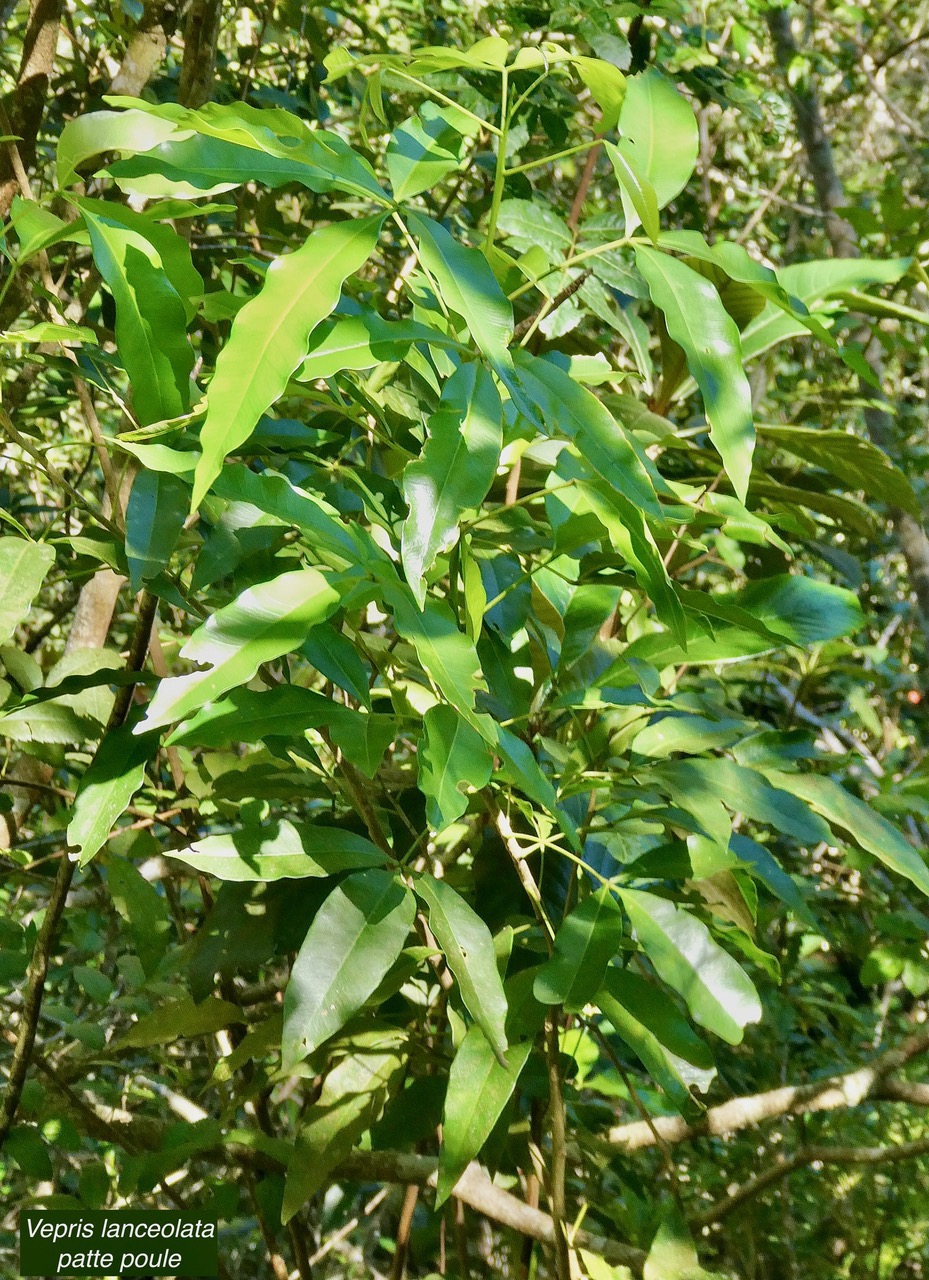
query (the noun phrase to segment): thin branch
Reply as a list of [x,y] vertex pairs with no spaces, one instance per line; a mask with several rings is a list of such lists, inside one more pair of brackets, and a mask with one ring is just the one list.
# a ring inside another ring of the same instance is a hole
[[565,1226],[566,1218],[565,1180],[566,1174],[566,1119],[560,1067],[559,1020],[555,1011],[547,1019],[545,1041],[549,1088],[549,1124],[551,1136],[551,1159],[549,1197],[554,1236],[556,1272],[557,1280],[572,1280],[571,1260]]
[[929,1102],[929,1086],[923,1086],[926,1096],[912,1091],[921,1088],[903,1081],[890,1084],[888,1078],[915,1057],[929,1051],[929,1030],[914,1035],[865,1066],[809,1084],[784,1087],[733,1099],[709,1110],[700,1120],[692,1124],[678,1116],[655,1116],[651,1122],[637,1121],[612,1128],[608,1135],[608,1142],[628,1152],[652,1146],[659,1140],[671,1144],[707,1136],[719,1137],[772,1119],[818,1111],[854,1107],[871,1098],[892,1100]]

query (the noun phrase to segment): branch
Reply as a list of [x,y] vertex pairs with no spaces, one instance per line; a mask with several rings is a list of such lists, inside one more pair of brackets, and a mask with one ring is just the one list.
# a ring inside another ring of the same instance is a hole
[[6,102],[10,128],[5,131],[14,135],[19,141],[8,142],[0,151],[0,217],[5,218],[20,187],[19,162],[29,165],[34,157],[36,140],[44,116],[49,85],[54,69],[62,0],[31,0],[20,66],[15,89]]
[[929,1138],[923,1138],[886,1147],[813,1145],[801,1147],[792,1156],[779,1158],[773,1166],[741,1186],[729,1195],[691,1220],[691,1227],[701,1228],[719,1221],[747,1201],[755,1197],[768,1187],[799,1169],[813,1164],[834,1165],[872,1165],[901,1161],[929,1154]]
[[929,1103],[929,1086],[887,1079],[913,1058],[929,1050],[929,1031],[923,1031],[909,1038],[868,1065],[806,1085],[788,1086],[734,1099],[710,1109],[698,1122],[691,1124],[679,1116],[660,1116],[615,1127],[609,1131],[608,1142],[629,1152],[652,1146],[658,1142],[674,1144],[695,1138],[722,1136],[772,1119],[818,1111],[857,1106],[868,1099]]

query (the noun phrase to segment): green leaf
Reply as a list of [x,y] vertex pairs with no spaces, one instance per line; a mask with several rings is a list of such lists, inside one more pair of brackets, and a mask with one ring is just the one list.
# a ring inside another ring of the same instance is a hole
[[445,697],[479,732],[482,728],[481,721],[474,711],[476,691],[485,687],[480,672],[480,664],[474,644],[469,637],[460,631],[448,605],[439,600],[427,599],[421,612],[417,607],[408,587],[393,587],[385,593],[393,608],[396,630],[413,645],[425,671]]
[[853,490],[862,490],[870,496],[900,507],[920,519],[921,505],[908,479],[881,449],[872,443],[847,432],[795,426],[767,426],[758,428],[763,439],[792,454],[825,470],[843,481]]
[[344,280],[362,266],[374,250],[384,215],[336,223],[312,234],[301,248],[271,264],[260,293],[236,314],[230,336],[216,361],[216,371],[209,388],[207,415],[200,433],[202,455],[195,474],[193,505],[196,509],[220,471],[225,456],[248,439],[262,414],[279,398],[307,351],[309,337],[316,325],[331,313],[339,299]]
[[688,911],[651,893],[623,888],[618,891],[639,943],[661,979],[684,998],[695,1021],[731,1044],[740,1044],[746,1024],[759,1021],[762,1011],[757,992],[744,970],[714,941],[705,925]]
[[709,281],[679,260],[645,246],[636,248],[637,264],[648,285],[653,302],[663,313],[670,337],[684,350],[689,368],[702,393],[712,441],[720,454],[727,474],[740,500],[745,502],[750,476],[755,437],[750,387],[742,366],[742,352],[738,328],[726,311],[717,291]]
[[537,974],[534,987],[535,998],[545,1004],[563,1004],[567,1012],[577,1012],[593,1000],[602,983],[607,966],[618,952],[623,932],[623,914],[610,886],[603,886],[587,898],[567,916],[559,927],[554,942],[554,952]]
[[576,444],[579,453],[604,481],[642,511],[660,519],[661,511],[645,455],[599,399],[585,387],[575,382],[568,373],[549,360],[520,352],[517,363],[517,376],[524,393],[536,408],[547,434],[554,435],[558,432]]
[[190,379],[195,355],[186,335],[187,315],[184,303],[169,279],[156,247],[149,239],[113,218],[99,216],[88,209],[84,211],[95,262],[114,299],[116,310],[115,336],[121,359],[130,381],[134,413],[142,426],[180,416],[187,411],[190,401]]
[[244,591],[238,598],[209,617],[180,650],[181,657],[205,665],[207,669],[163,680],[149,706],[143,725],[150,728],[184,718],[205,703],[252,679],[261,665],[299,647],[312,627],[324,620],[339,604],[338,594],[319,570],[309,568],[284,574]]
[[401,486],[410,511],[401,531],[401,555],[406,576],[418,604],[422,609],[426,591],[424,576],[432,567],[438,554],[449,550],[458,539],[458,524],[464,512],[480,506],[493,482],[502,444],[502,405],[491,375],[478,363],[463,364],[445,384],[438,412],[429,419],[429,436],[420,458],[406,465]]
[[118,818],[122,815],[144,778],[145,766],[158,747],[158,734],[134,735],[131,721],[105,734],[91,764],[83,775],[76,794],[72,816],[67,831],[68,844],[79,849],[79,865],[85,866],[105,843]]
[[471,336],[498,376],[506,382],[513,362],[508,347],[513,334],[512,306],[500,288],[486,259],[479,250],[465,247],[452,237],[439,223],[428,217],[411,213],[409,217],[410,228],[418,238],[423,266],[434,278],[447,306],[465,321]]
[[327,877],[342,872],[383,866],[387,860],[385,853],[363,837],[342,829],[309,822],[295,824],[283,819],[256,828],[245,827],[231,833],[204,837],[181,849],[165,848],[165,855],[221,880],[238,882]]
[[[791,789],[772,787],[760,773],[723,758],[694,759],[670,761],[656,765],[650,771],[650,775],[678,803],[683,804],[690,797],[712,795],[733,811],[743,813],[754,821],[771,825],[776,830],[790,836],[803,846],[812,847],[829,838],[829,829]],[[729,825],[727,821],[725,833],[718,833],[718,841],[723,848],[729,848]]]
[[626,221],[626,232],[631,235],[639,222],[653,243],[657,242],[660,233],[659,208],[655,190],[639,169],[638,152],[629,138],[622,138],[618,146],[608,141],[604,144],[620,186]]
[[511,1043],[501,1064],[478,1025],[469,1028],[459,1046],[450,1069],[444,1108],[436,1201],[438,1207],[448,1198],[468,1164],[479,1154],[513,1093],[519,1077],[532,1051],[535,1036],[542,1024],[544,1011],[532,998],[532,971],[524,971],[507,982],[506,991],[508,1001],[507,1032]]
[[497,966],[492,936],[483,921],[454,889],[444,882],[426,875],[416,877],[414,887],[417,895],[427,906],[430,926],[455,978],[465,1006],[482,1031],[498,1060],[505,1065],[507,1000]]
[[204,707],[177,728],[168,740],[169,744],[222,747],[235,743],[254,743],[268,737],[303,737],[306,730],[333,723],[343,717],[356,714],[348,708],[321,694],[295,685],[280,684],[264,691],[239,688]]
[[4,644],[12,638],[17,627],[26,617],[34,599],[55,559],[54,548],[44,543],[37,543],[11,536],[0,537],[0,643]]
[[377,1121],[391,1092],[399,1081],[404,1067],[404,1057],[398,1047],[399,1037],[375,1031],[359,1037],[350,1046],[350,1053],[338,1061],[327,1074],[319,1097],[305,1112],[288,1167],[282,1209],[282,1220],[285,1224],[328,1180],[328,1175],[348,1155],[358,1138]]
[[909,880],[925,893],[929,893],[929,869],[920,853],[904,838],[900,832],[870,806],[852,794],[831,778],[812,774],[783,774],[768,770],[767,775],[775,785],[791,791],[829,822],[845,830],[857,844],[893,871]]
[[178,1039],[210,1034],[246,1020],[238,1006],[227,1001],[210,997],[197,1005],[189,995],[170,1002],[139,1018],[130,1029],[114,1039],[110,1046],[115,1049],[146,1048],[173,1042]]
[[477,123],[454,108],[441,108],[430,102],[424,102],[417,114],[395,130],[388,142],[385,160],[395,202],[401,202],[435,186],[460,165],[464,139],[462,134],[474,132]]
[[493,771],[493,757],[485,739],[451,707],[441,704],[428,709],[424,717],[424,738],[418,750],[420,788],[426,797],[426,816],[431,826],[438,832],[458,819],[467,809],[468,801],[464,788],[469,786],[479,791],[487,784]]
[[355,647],[343,631],[330,622],[312,629],[302,647],[300,652],[318,672],[364,706],[370,709],[369,673]]
[[619,118],[620,146],[629,159],[633,157],[638,171],[654,190],[659,208],[663,208],[683,189],[694,170],[699,150],[699,135],[693,111],[686,99],[679,94],[672,83],[654,69],[627,79],[625,96]]
[[170,138],[177,128],[175,121],[169,118],[160,118],[145,111],[129,109],[125,111],[102,111],[87,113],[67,122],[62,130],[57,147],[57,184],[62,189],[70,184],[77,170],[86,160],[106,152],[145,152]]
[[600,128],[604,133],[616,127],[626,94],[627,80],[619,68],[601,58],[595,58],[584,56],[574,56],[572,61],[581,79],[600,108],[602,113]]
[[189,509],[190,487],[181,478],[166,472],[142,470],[135,476],[126,509],[126,532],[125,551],[129,566],[132,589],[136,591],[166,566],[176,545]]
[[643,1280],[714,1280],[714,1275],[701,1268],[687,1225],[677,1205],[669,1205],[664,1212],[662,1223],[657,1232],[644,1265]]
[[127,926],[127,936],[147,976],[151,976],[156,970],[172,938],[176,938],[175,926],[171,918],[167,897],[152,883],[145,878],[135,864],[126,857],[120,857],[109,851],[105,864],[106,882],[114,908]]
[[707,1047],[691,1029],[669,996],[653,984],[625,969],[612,968],[607,971],[605,982],[593,1001],[608,1019],[619,1037],[632,1049],[654,1082],[663,1090],[677,1110],[685,1114],[693,1109],[690,1087],[708,1088],[715,1073],[712,1055]]
[[385,320],[375,312],[363,310],[360,314],[334,317],[321,323],[311,335],[308,354],[295,374],[295,380],[302,382],[331,377],[340,371],[369,369],[383,362],[399,361],[405,358],[413,343],[426,343],[439,348],[461,348],[460,342],[438,330],[411,320]]
[[289,1071],[339,1030],[366,1003],[402,951],[414,919],[415,901],[412,894],[387,871],[372,869],[349,876],[330,894],[314,919],[294,963],[284,1000],[283,1070]]

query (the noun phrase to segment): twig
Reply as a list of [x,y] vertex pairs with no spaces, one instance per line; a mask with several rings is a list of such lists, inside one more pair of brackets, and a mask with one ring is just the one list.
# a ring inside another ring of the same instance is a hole
[[[77,865],[69,856],[61,858],[27,972],[27,980],[18,1031],[0,1116],[0,1149],[4,1143],[15,1120],[33,1052],[51,956],[61,919]],[[140,671],[145,661],[156,599],[145,591],[140,602],[140,608],[129,651],[128,670]],[[128,684],[118,691],[104,736],[122,723],[129,709],[134,686]]]

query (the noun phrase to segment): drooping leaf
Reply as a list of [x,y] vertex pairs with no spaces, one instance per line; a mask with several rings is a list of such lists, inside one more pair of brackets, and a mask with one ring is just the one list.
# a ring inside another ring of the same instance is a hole
[[825,470],[843,481],[852,489],[860,490],[880,500],[900,507],[919,518],[921,513],[920,503],[908,479],[883,451],[871,442],[849,433],[797,426],[766,426],[758,429],[765,440],[808,462]]
[[336,1032],[365,1004],[402,951],[413,922],[416,904],[412,894],[387,871],[372,869],[353,874],[334,889],[316,915],[296,958],[285,996],[285,1018],[282,1050],[284,1071],[290,1070]]
[[731,1044],[741,1042],[745,1025],[760,1020],[762,1010],[756,990],[743,969],[713,939],[706,926],[687,910],[651,893],[623,888],[618,891],[640,944],[662,980],[683,997],[695,1021]]
[[710,282],[679,260],[646,246],[636,248],[637,265],[648,284],[652,299],[663,314],[669,335],[684,350],[689,368],[702,393],[712,441],[720,454],[727,474],[740,500],[745,501],[750,477],[755,438],[750,387],[742,366],[742,352],[738,328],[726,311],[717,291]]
[[415,880],[414,890],[427,907],[430,926],[454,976],[464,1004],[486,1038],[498,1060],[503,1062],[507,1044],[505,1025],[507,1008],[507,1000],[497,966],[492,937],[483,921],[456,891],[443,881],[423,874]]
[[563,1004],[568,1012],[578,1011],[593,1000],[601,985],[607,966],[618,951],[623,931],[622,913],[614,893],[608,886],[603,886],[588,897],[565,918],[555,936],[553,954],[537,973],[534,989],[535,998],[545,1004]]
[[402,1038],[395,1033],[375,1031],[357,1036],[346,1046],[349,1051],[327,1074],[319,1097],[305,1112],[288,1167],[282,1209],[282,1222],[287,1223],[309,1198],[325,1183],[330,1172],[348,1155],[358,1138],[377,1121],[391,1092],[399,1080],[404,1064]]
[[767,775],[775,785],[791,792],[799,797],[824,818],[847,832],[855,842],[893,871],[909,880],[925,893],[929,893],[929,869],[921,855],[894,826],[868,805],[831,778],[810,773],[784,774],[767,769]]
[[651,1077],[678,1110],[685,1113],[692,1108],[691,1087],[707,1088],[715,1073],[712,1055],[707,1047],[693,1032],[670,998],[652,984],[625,969],[612,968],[607,971],[605,982],[593,1001],[609,1020],[615,1031],[636,1055]]
[[413,645],[426,672],[448,701],[476,728],[481,728],[479,719],[474,712],[474,703],[477,690],[484,687],[480,672],[480,664],[474,644],[458,627],[448,605],[439,600],[427,599],[422,612],[417,608],[408,587],[390,589],[388,598],[393,607],[397,631]]
[[236,316],[229,339],[217,359],[216,372],[209,388],[207,416],[200,433],[202,455],[195,474],[193,504],[195,509],[220,471],[225,456],[247,440],[262,414],[277,400],[306,353],[309,337],[316,325],[336,307],[345,279],[361,267],[373,251],[384,217],[379,216],[336,223],[310,235],[302,247],[270,265],[261,291]]
[[457,539],[459,522],[464,511],[480,506],[494,478],[502,442],[502,405],[493,381],[482,365],[471,363],[462,365],[444,385],[439,410],[429,421],[429,437],[420,458],[406,466],[403,476],[403,492],[410,510],[401,532],[401,554],[406,576],[419,606],[423,606],[426,588],[423,579],[439,553],[449,550]]
[[506,982],[508,1006],[506,1029],[510,1044],[503,1063],[498,1060],[488,1040],[477,1025],[470,1027],[458,1048],[450,1070],[444,1108],[437,1188],[437,1204],[443,1204],[467,1166],[481,1151],[511,1096],[533,1048],[535,1037],[543,1022],[544,1010],[532,996],[532,971],[524,971]]
[[657,241],[660,230],[658,201],[654,187],[639,167],[638,151],[629,138],[620,139],[619,146],[607,141],[605,146],[619,184],[625,213],[627,231],[630,235],[639,223],[653,243]]
[[251,679],[262,664],[297,648],[312,628],[324,620],[339,604],[339,595],[320,571],[311,568],[289,572],[244,591],[238,598],[209,617],[182,647],[181,656],[206,668],[161,681],[142,724],[148,729],[181,719],[230,689]]

